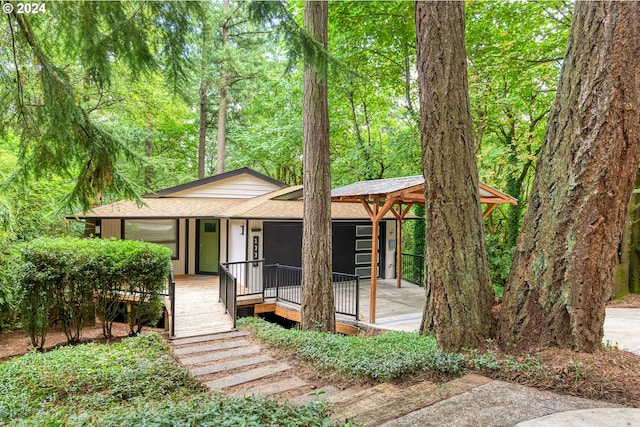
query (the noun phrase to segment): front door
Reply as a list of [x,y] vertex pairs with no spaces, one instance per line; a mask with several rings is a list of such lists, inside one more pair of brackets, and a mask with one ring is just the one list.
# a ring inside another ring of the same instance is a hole
[[214,274],[218,273],[219,255],[219,220],[211,219],[200,219],[198,227],[198,263],[197,272]]

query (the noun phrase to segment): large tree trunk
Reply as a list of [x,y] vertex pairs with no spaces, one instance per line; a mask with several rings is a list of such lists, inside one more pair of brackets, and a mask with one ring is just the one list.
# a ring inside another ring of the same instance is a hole
[[420,333],[434,332],[439,343],[444,349],[453,350],[466,346],[477,346],[489,337],[491,326],[491,308],[494,296],[491,286],[482,223],[482,214],[478,191],[478,174],[474,150],[474,139],[469,104],[464,37],[465,29],[463,2],[428,2],[416,1],[416,18],[418,69],[418,82],[420,97],[423,172],[425,177],[426,243],[426,301]]
[[603,334],[605,303],[609,297],[617,248],[640,157],[639,73],[640,56],[640,2],[585,2],[576,3],[567,51],[554,104],[550,115],[544,142],[505,293],[499,319],[498,338],[501,344],[511,350],[539,348],[553,346],[591,352],[600,348]]
[[[304,178],[303,202],[302,287],[301,328],[307,330],[335,331],[335,318],[332,276],[332,251],[330,183],[329,130],[326,66],[305,64],[303,108],[303,134],[304,154],[303,158]],[[305,1],[304,23],[312,36],[327,49],[328,15],[328,6],[326,1]]]

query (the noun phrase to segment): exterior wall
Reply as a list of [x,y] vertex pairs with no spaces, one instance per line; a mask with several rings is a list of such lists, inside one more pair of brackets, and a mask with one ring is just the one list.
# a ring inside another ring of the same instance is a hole
[[171,194],[171,197],[229,198],[238,199],[244,198],[249,199],[280,189],[280,187],[276,185],[247,174],[243,174],[207,184],[203,184],[196,187]]
[[[254,250],[257,249],[257,259],[263,259],[264,257],[263,242],[264,244],[263,235],[263,220],[250,220],[248,226],[249,233],[248,234],[249,239],[248,244],[248,253],[247,255],[249,260],[254,259]],[[257,243],[257,248],[254,248],[254,243]],[[257,236],[257,242],[254,240]]]
[[186,234],[186,222],[184,218],[179,219],[178,234],[178,258],[172,261],[173,270],[175,275],[182,275],[186,274]]
[[397,220],[386,220],[386,235],[383,241],[386,253],[385,260],[385,266],[380,266],[385,278],[396,278],[396,268],[397,234]]
[[110,238],[121,239],[121,219],[102,219],[101,224],[101,238]]

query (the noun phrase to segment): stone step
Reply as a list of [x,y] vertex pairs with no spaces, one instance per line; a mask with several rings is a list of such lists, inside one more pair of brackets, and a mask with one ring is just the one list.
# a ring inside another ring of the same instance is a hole
[[189,372],[194,376],[206,375],[225,371],[247,366],[255,365],[261,363],[272,361],[274,359],[267,355],[259,355],[254,357],[242,358],[236,360],[208,365],[189,368]]
[[341,392],[341,390],[333,386],[329,385],[318,389],[303,395],[290,399],[290,402],[295,404],[302,405],[306,405],[312,402],[322,399],[328,399],[332,396],[337,394]]
[[185,355],[206,352],[222,350],[234,348],[242,347],[250,345],[249,341],[242,339],[237,339],[239,340],[217,342],[215,341],[211,344],[200,344],[196,343],[192,345],[186,345],[182,347],[173,349],[174,355]]
[[247,347],[235,348],[226,350],[211,352],[200,355],[180,358],[180,362],[184,365],[188,365],[201,364],[225,359],[233,357],[238,357],[252,355],[260,352],[261,348],[258,346],[245,346]]
[[382,383],[370,388],[359,390],[348,389],[336,395],[332,396],[329,400],[333,403],[335,408],[339,408],[348,407],[364,400],[381,394],[386,395],[390,395],[398,392],[401,390],[396,386],[389,383]]
[[377,426],[438,402],[463,393],[491,381],[487,378],[474,374],[470,374],[436,386],[428,382],[419,383],[397,393],[389,393],[384,401],[380,400],[381,395],[374,395],[368,401],[355,403],[351,406],[343,409],[342,415],[355,422],[364,426]]
[[265,377],[288,370],[291,367],[285,363],[280,363],[256,368],[246,371],[230,375],[211,381],[204,383],[210,389],[221,389],[258,380]]
[[290,377],[282,380],[258,386],[256,386],[246,390],[233,393],[233,395],[240,397],[254,396],[257,397],[265,397],[273,395],[306,386],[309,384],[305,381],[297,377]]
[[248,335],[248,331],[233,331],[229,332],[225,332],[213,334],[202,335],[190,337],[180,338],[176,338],[170,341],[175,346],[197,343],[226,339],[232,338],[243,337]]

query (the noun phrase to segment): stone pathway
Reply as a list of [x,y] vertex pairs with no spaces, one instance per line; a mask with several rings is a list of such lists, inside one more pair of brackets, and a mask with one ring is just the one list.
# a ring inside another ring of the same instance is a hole
[[330,385],[314,384],[309,380],[300,378],[288,363],[275,359],[249,340],[247,332],[237,331],[211,335],[171,340],[176,359],[196,378],[211,390],[218,390],[237,397],[272,397],[278,400],[304,405],[318,399],[328,399],[333,405],[334,419],[342,421],[351,420],[363,425],[379,425],[433,404],[468,391],[492,381],[477,375],[468,375],[440,385],[424,382],[404,389],[389,383],[385,383],[367,388],[350,388],[343,390]]
[[279,361],[270,356],[259,346],[249,341],[247,332],[236,331],[224,333],[171,340],[176,359],[197,379],[211,390],[219,390],[227,394],[242,397],[250,396],[263,397],[273,397],[281,401],[287,400],[304,404],[320,398],[339,393],[339,389],[335,387],[321,387],[297,376],[291,366],[285,362]]

